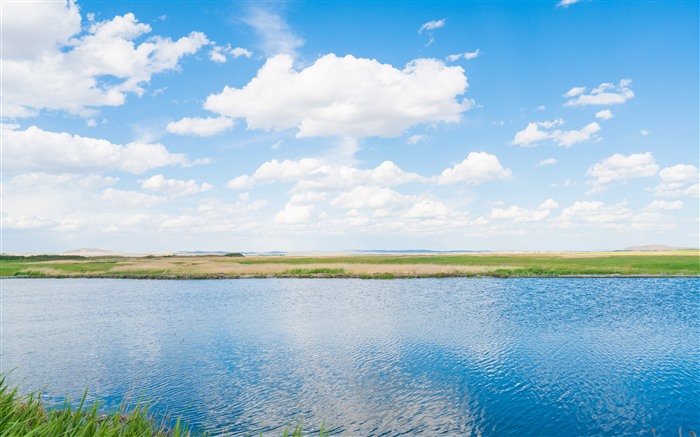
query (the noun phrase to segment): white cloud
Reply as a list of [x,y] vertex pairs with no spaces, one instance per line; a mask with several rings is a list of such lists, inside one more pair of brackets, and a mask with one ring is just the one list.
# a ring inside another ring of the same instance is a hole
[[386,161],[372,169],[359,169],[355,167],[344,165],[335,165],[318,158],[304,158],[300,160],[269,161],[262,164],[251,176],[245,175],[235,178],[228,183],[228,187],[234,189],[249,189],[257,183],[295,182],[298,190],[335,190],[353,187],[364,184],[371,185],[393,186],[413,182],[424,182],[428,179],[417,174],[404,171],[391,161]]
[[657,196],[672,197],[686,196],[697,197],[700,195],[700,183],[698,183],[700,176],[698,168],[693,165],[683,164],[680,164],[664,168],[658,173],[661,180],[660,184],[652,189]]
[[617,86],[610,83],[604,83],[592,90],[590,94],[583,94],[585,87],[579,87],[573,88],[564,95],[571,98],[565,104],[565,106],[600,105],[606,105],[621,104],[634,97],[634,93],[629,87],[632,81],[629,79],[622,79]]
[[682,209],[684,205],[682,201],[671,201],[655,200],[645,207],[645,210],[677,210]]
[[121,106],[130,92],[142,96],[144,88],[154,74],[178,68],[181,58],[195,53],[209,41],[203,33],[194,32],[177,40],[155,36],[138,45],[133,42],[137,38],[152,31],[148,24],[140,23],[131,12],[103,22],[92,22],[81,32],[79,8],[72,2],[5,2],[3,6],[3,111],[5,117],[24,117],[33,115],[41,109],[64,110],[70,113],[89,117],[97,106]]
[[140,188],[159,192],[175,196],[184,196],[207,191],[213,188],[212,184],[204,183],[198,185],[195,180],[189,180],[165,179],[163,175],[159,174],[160,175],[155,175],[143,181]]
[[246,175],[242,175],[235,178],[231,180],[227,183],[227,188],[237,190],[244,190],[249,189],[255,186],[255,180],[250,176]]
[[230,46],[227,46],[227,52],[233,56],[235,58],[237,58],[243,56],[247,58],[251,57],[253,53],[245,48],[239,47],[230,48]]
[[306,43],[303,39],[292,32],[288,25],[281,16],[269,10],[259,7],[255,7],[251,9],[249,14],[244,20],[248,25],[252,27],[261,40],[261,46],[263,51],[268,57],[280,54],[295,55],[298,48],[302,47]]
[[222,53],[222,47],[218,46],[214,46],[209,52],[208,55],[210,60],[214,62],[220,63],[224,63],[228,60],[224,53]]
[[600,124],[593,122],[585,126],[581,130],[557,131],[552,132],[552,137],[553,141],[562,146],[566,147],[570,147],[575,144],[586,142],[600,140],[595,134],[601,130]]
[[508,219],[518,223],[523,222],[537,222],[545,220],[550,214],[552,209],[555,209],[559,207],[558,203],[553,199],[549,198],[542,203],[537,208],[532,210],[516,206],[511,206],[507,208],[493,208],[489,214],[489,218],[494,219]]
[[557,2],[556,7],[567,7],[574,4],[581,2],[583,0],[561,0]]
[[530,122],[525,129],[517,132],[513,140],[513,144],[527,147],[541,141],[549,140],[559,145],[567,148],[579,143],[599,140],[600,138],[596,135],[601,129],[600,125],[595,122],[590,123],[579,130],[569,130],[551,129],[564,123],[563,119],[557,119],[552,121],[536,122]]
[[474,185],[479,185],[486,182],[494,180],[508,180],[512,178],[512,174],[511,170],[503,167],[496,156],[483,152],[471,152],[465,160],[451,168],[446,169],[438,176],[433,179],[438,183],[442,185],[446,184],[463,183]]
[[688,182],[697,181],[699,176],[697,167],[693,165],[679,164],[678,165],[667,167],[661,170],[659,174],[663,182],[670,183]]
[[443,19],[439,20],[432,20],[422,24],[418,31],[421,35],[424,31],[429,31],[440,28],[444,27],[446,23],[446,19]]
[[313,177],[313,174],[318,172],[325,164],[320,159],[312,158],[304,158],[298,161],[290,160],[279,161],[274,160],[263,163],[254,173],[252,177],[254,180],[264,182],[272,182],[295,181],[304,178]]
[[156,196],[134,191],[128,191],[111,188],[107,188],[101,195],[101,199],[110,203],[116,206],[126,207],[130,208],[137,207],[142,207],[155,206],[166,201],[165,197]]
[[55,48],[79,31],[81,23],[81,18],[78,6],[73,2],[63,2],[59,1],[38,5],[27,2],[3,2],[3,11],[1,24],[3,31],[3,59],[33,59],[46,50]]
[[363,186],[359,186],[348,192],[342,194],[331,201],[331,205],[348,209],[358,209],[367,208],[378,209],[406,202],[406,198],[396,191],[386,188]]
[[[333,206],[349,210],[348,216],[355,225],[361,224],[366,225],[372,223],[376,224],[383,221],[392,228],[403,227],[407,221],[428,221],[445,218],[452,215],[449,208],[442,202],[430,198],[413,195],[403,195],[391,189],[373,186],[359,186],[334,198],[330,203]],[[372,209],[371,220],[359,212],[363,209]]]
[[610,183],[642,177],[650,177],[656,175],[659,169],[651,152],[627,155],[615,154],[589,167],[585,175],[595,178],[587,182],[593,187],[588,193],[594,193],[604,191]]
[[585,93],[586,87],[572,87],[568,92],[563,95],[566,97],[574,97],[583,94],[584,91]]
[[606,110],[602,110],[595,113],[595,117],[601,119],[608,120],[613,118],[614,116],[611,110],[607,109]]
[[414,173],[404,171],[391,161],[385,161],[373,169],[359,169],[355,167],[347,166],[342,166],[324,165],[320,167],[308,177],[300,179],[296,187],[301,190],[314,189],[341,189],[358,186],[362,184],[386,186],[391,186],[400,185],[412,182],[426,182],[427,178]]
[[690,182],[697,181],[699,176],[698,169],[694,165],[678,164],[678,165],[667,167],[661,170],[659,174],[663,182],[668,183]]
[[228,44],[224,46],[213,45],[208,54],[210,60],[214,62],[220,63],[224,63],[228,61],[227,55],[231,56],[235,59],[243,56],[247,58],[251,57],[253,53],[245,48],[238,47],[232,48],[230,44]]
[[510,219],[516,222],[524,222],[541,221],[550,215],[550,210],[529,210],[515,206],[512,206],[506,209],[495,208],[491,210],[489,217],[493,219]]
[[371,136],[391,137],[400,135],[410,126],[430,122],[458,122],[462,112],[469,109],[473,103],[467,100],[458,101],[457,97],[465,92],[468,85],[464,70],[457,66],[449,67],[434,59],[418,59],[411,62],[401,70],[375,60],[328,54],[318,59],[311,65],[299,71],[293,69],[293,57],[286,55],[279,55],[268,59],[255,78],[242,88],[225,87],[221,93],[209,95],[204,106],[208,110],[233,118],[244,118],[249,129],[275,130],[298,129],[297,137],[334,136],[366,137]]
[[557,209],[559,206],[558,202],[551,198],[547,199],[543,203],[538,206],[538,209],[542,210],[545,209]]
[[323,201],[327,198],[327,193],[309,192],[295,194],[290,198],[289,203],[296,205],[307,205],[314,204]]
[[48,187],[64,187],[71,190],[89,190],[101,188],[116,184],[119,180],[119,178],[94,174],[85,175],[68,173],[54,174],[38,172],[17,175],[10,180],[9,187],[23,189],[31,189],[33,188],[44,189]]
[[652,133],[651,132],[651,131],[644,129],[643,128],[640,132],[641,135],[643,136],[647,136]]
[[186,117],[176,122],[170,122],[167,126],[167,131],[178,135],[194,135],[202,137],[209,137],[220,133],[233,127],[234,123],[232,119],[225,117],[193,118]]
[[308,222],[312,217],[315,210],[314,205],[294,205],[289,203],[285,205],[283,210],[277,213],[274,219],[275,223],[290,224],[298,224]]
[[541,167],[550,165],[554,165],[557,163],[557,159],[555,158],[549,158],[541,160],[536,164],[536,167]]
[[581,223],[603,225],[612,225],[627,221],[631,218],[633,214],[631,210],[623,205],[615,205],[611,207],[606,207],[603,202],[597,201],[576,201],[573,205],[564,209],[558,218],[558,222],[559,227],[574,227],[576,223]]
[[444,203],[430,199],[425,199],[425,198],[416,202],[403,216],[410,219],[422,219],[446,217],[450,214],[450,210]]
[[206,218],[227,218],[240,216],[244,216],[260,209],[267,205],[267,201],[262,199],[256,200],[251,202],[248,196],[243,195],[238,197],[240,200],[233,203],[227,203],[215,198],[208,198],[201,201],[196,211],[203,213]]
[[33,216],[20,216],[18,217],[2,217],[1,223],[3,229],[34,229],[47,228],[55,226],[59,223],[56,221],[48,218]]
[[133,142],[125,145],[114,144],[106,140],[75,135],[64,132],[59,133],[42,130],[34,125],[24,130],[2,129],[4,167],[16,173],[37,171],[54,173],[79,172],[91,172],[109,170],[115,170],[133,173],[141,173],[149,169],[173,165],[187,166],[192,164],[184,154],[170,153],[163,145]]
[[407,139],[407,143],[413,145],[417,144],[419,142],[423,141],[428,137],[425,135],[420,134],[416,134],[411,136]]
[[564,209],[560,215],[553,220],[553,225],[558,228],[567,229],[585,228],[614,230],[618,232],[653,231],[671,230],[676,227],[675,223],[669,221],[667,216],[657,211],[652,210],[634,211],[629,208],[623,203],[607,206],[603,202],[595,201],[576,201],[573,205]]
[[466,60],[469,60],[477,58],[480,54],[480,50],[478,48],[476,51],[472,52],[468,52],[448,55],[446,59],[450,62],[454,62],[462,58]]

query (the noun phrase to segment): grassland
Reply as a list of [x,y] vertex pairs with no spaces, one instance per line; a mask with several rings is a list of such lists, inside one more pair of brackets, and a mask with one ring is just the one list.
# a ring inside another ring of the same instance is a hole
[[700,276],[700,251],[696,250],[661,252],[580,252],[546,253],[493,253],[405,255],[273,256],[237,257],[217,256],[79,257],[41,256],[27,257],[0,256],[0,276],[51,277],[103,277],[126,278],[182,279],[238,278],[253,277],[344,277],[367,278],[454,277],[490,276],[500,277],[630,276]]

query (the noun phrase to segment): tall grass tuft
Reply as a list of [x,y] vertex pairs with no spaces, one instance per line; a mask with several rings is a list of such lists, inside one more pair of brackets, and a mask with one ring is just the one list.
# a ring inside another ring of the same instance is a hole
[[16,387],[12,389],[8,386],[5,376],[0,376],[0,435],[4,437],[47,437],[51,436],[84,437],[140,436],[147,437],[188,437],[194,435],[178,419],[173,428],[169,429],[161,422],[156,421],[149,412],[147,404],[139,404],[129,411],[124,410],[108,414],[100,414],[98,402],[87,408],[84,395],[78,407],[74,409],[67,399],[61,408],[47,410],[41,403],[39,394],[35,393],[24,396],[19,395]]
[[[18,387],[10,388],[5,375],[0,374],[0,436],[6,437],[181,437],[207,436],[206,433],[192,431],[178,419],[172,428],[168,428],[162,420],[158,421],[149,411],[148,404],[141,403],[129,410],[125,408],[109,414],[101,414],[97,401],[88,407],[85,402],[87,391],[75,409],[67,399],[60,408],[46,409],[41,402],[39,392],[23,396],[18,393]],[[281,433],[280,437],[301,437],[309,435],[303,431],[303,423],[299,420],[296,425],[287,426]],[[330,434],[325,429],[325,421],[318,433],[319,437],[326,437]]]

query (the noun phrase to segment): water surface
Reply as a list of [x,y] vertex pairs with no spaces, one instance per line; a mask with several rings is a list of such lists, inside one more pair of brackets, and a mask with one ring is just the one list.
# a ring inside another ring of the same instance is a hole
[[309,430],[318,429],[322,421],[340,435],[650,435],[652,426],[662,435],[676,435],[679,429],[700,431],[700,278],[652,279],[493,279],[456,278],[395,280],[319,279],[260,279],[177,281],[86,279],[2,279],[2,367],[24,391],[46,388],[50,400],[67,395],[77,401],[88,387],[90,396],[113,408],[125,399],[152,398],[157,413],[171,412],[212,433],[257,434],[261,431],[275,435],[284,425],[301,418]]

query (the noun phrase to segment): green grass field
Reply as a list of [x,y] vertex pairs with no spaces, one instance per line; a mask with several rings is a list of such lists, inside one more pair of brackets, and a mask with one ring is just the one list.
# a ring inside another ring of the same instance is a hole
[[700,251],[686,250],[660,253],[633,252],[527,253],[501,253],[414,255],[379,255],[240,257],[213,256],[111,257],[84,258],[80,257],[40,256],[28,257],[0,256],[0,276],[53,277],[102,277],[179,279],[261,277],[337,277],[382,278],[467,276],[523,277],[593,276],[700,276]]

